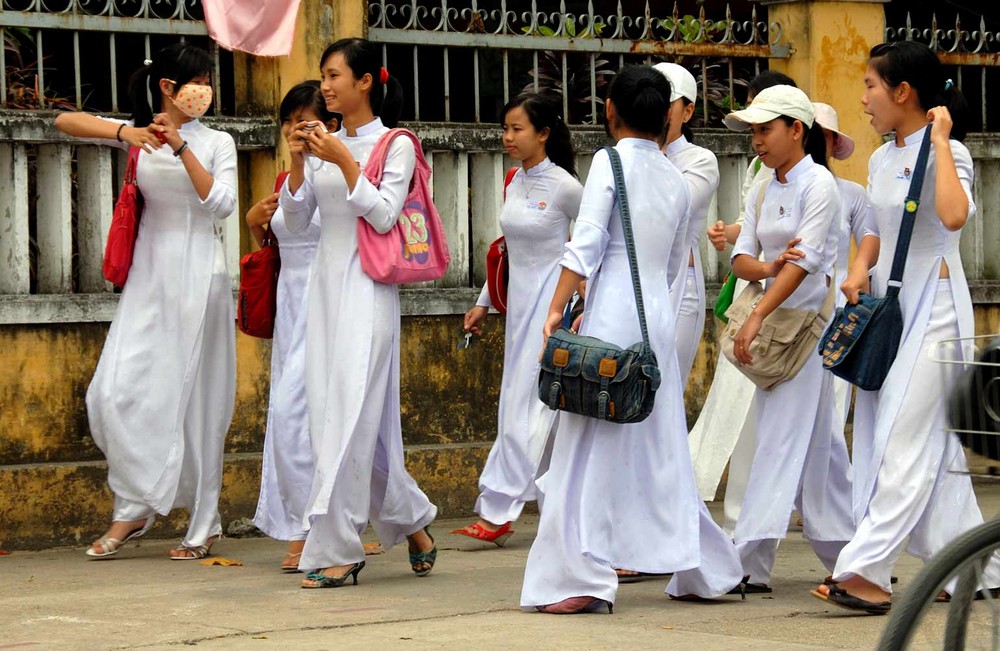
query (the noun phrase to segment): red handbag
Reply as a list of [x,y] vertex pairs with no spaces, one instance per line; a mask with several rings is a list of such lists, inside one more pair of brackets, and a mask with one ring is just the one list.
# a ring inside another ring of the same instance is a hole
[[[240,281],[237,304],[237,325],[242,332],[250,336],[267,339],[272,338],[277,308],[277,287],[281,264],[277,240],[272,229],[267,229],[262,246],[259,250],[247,254],[240,260]],[[289,172],[280,172],[276,178],[274,191],[279,192]]]
[[[507,249],[504,235],[490,244],[486,257],[487,275],[487,288],[491,303],[496,310],[502,314],[507,314],[507,287],[509,280],[509,262]],[[512,167],[507,171],[504,181],[503,192],[504,200],[506,200],[506,191],[519,167]]]
[[106,245],[102,269],[104,277],[115,286],[123,287],[126,283],[132,262],[139,221],[143,207],[143,199],[136,182],[137,164],[140,148],[131,147],[129,153],[123,185],[115,207]]

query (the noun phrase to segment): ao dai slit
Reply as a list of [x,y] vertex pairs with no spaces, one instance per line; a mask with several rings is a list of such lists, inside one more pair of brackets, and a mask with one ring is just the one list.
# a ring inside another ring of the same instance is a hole
[[[538,399],[537,390],[539,339],[561,268],[559,264],[572,222],[579,208],[582,186],[569,172],[546,159],[529,169],[518,169],[509,186],[499,222],[506,241],[509,258],[508,309],[506,313],[504,363],[499,401],[497,438],[491,450],[479,482],[480,494],[475,510],[487,522],[501,524],[518,519],[525,502],[537,499],[535,479],[546,470],[543,455],[557,416]],[[490,306],[489,295],[484,286],[477,305]]]
[[685,386],[693,364],[704,329],[706,312],[705,281],[699,244],[701,236],[707,227],[707,218],[711,202],[719,183],[719,168],[715,154],[688,141],[684,135],[667,145],[665,153],[670,161],[681,171],[690,193],[691,205],[686,239],[690,248],[690,255],[693,260],[691,266],[683,265],[678,275],[671,283],[671,291],[677,310],[677,352],[682,381]]

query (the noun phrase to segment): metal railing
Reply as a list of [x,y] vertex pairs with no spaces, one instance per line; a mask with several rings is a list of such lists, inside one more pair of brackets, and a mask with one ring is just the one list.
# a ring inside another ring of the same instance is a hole
[[[975,117],[981,120],[981,131],[988,131],[990,124],[1000,122],[1000,115],[995,109],[991,114],[987,100],[989,85],[988,72],[1000,70],[1000,32],[987,31],[985,17],[980,16],[978,29],[969,30],[962,26],[961,16],[957,14],[953,25],[946,28],[939,26],[936,14],[932,14],[930,28],[914,27],[911,15],[907,13],[904,27],[887,26],[885,33],[887,41],[913,40],[924,43],[937,53],[943,64],[956,67],[955,80],[956,86],[971,99],[979,99],[978,113]],[[972,68],[974,72],[971,81],[964,70]]]
[[[215,113],[222,114],[222,65],[219,47],[208,36],[199,0],[0,0],[0,83],[0,107],[9,108],[8,49],[13,53],[20,47],[33,50],[34,62],[22,63],[25,74],[33,67],[37,108],[49,108],[46,77],[72,68],[72,105],[91,110],[119,112],[119,86],[123,75],[129,74],[154,54],[154,40],[167,36],[193,40],[210,52],[214,60]],[[108,88],[96,104],[87,101],[87,88]],[[106,52],[95,46],[106,41]],[[139,42],[142,54],[134,51]],[[126,63],[121,57],[131,54]]]
[[[656,58],[696,57],[695,76],[700,76],[702,115],[710,116],[710,100],[728,100],[728,108],[734,108],[738,60],[747,60],[756,75],[763,59],[790,56],[790,46],[782,41],[782,27],[759,19],[755,4],[747,20],[735,20],[728,5],[723,20],[709,20],[702,7],[698,16],[682,16],[676,2],[670,15],[655,15],[647,1],[640,16],[624,14],[620,1],[613,13],[596,13],[594,0],[588,0],[586,12],[568,12],[566,1],[500,0],[498,4],[476,0],[380,0],[369,4],[369,38],[383,44],[384,65],[412,89],[412,120],[426,119],[428,99],[420,94],[422,79],[441,83],[443,110],[431,120],[483,122],[483,102],[493,100],[505,104],[520,88],[545,89],[561,93],[566,122],[598,124],[604,86],[617,69],[630,62],[651,62]],[[711,89],[709,67],[724,67],[726,71]],[[462,101],[472,105],[465,117],[456,115],[453,106]],[[720,59],[720,63],[710,66],[709,58]],[[438,70],[434,59],[439,53],[441,66]]]

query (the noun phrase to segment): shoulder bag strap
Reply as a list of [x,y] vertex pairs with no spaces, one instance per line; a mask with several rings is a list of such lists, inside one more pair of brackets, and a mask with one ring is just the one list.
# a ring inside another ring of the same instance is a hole
[[926,170],[928,163],[932,125],[928,125],[924,134],[908,192],[904,204],[904,209],[899,234],[896,245],[887,291],[887,295],[897,295],[902,285],[902,281],[906,260],[914,226],[916,214],[919,207],[922,188]]
[[629,261],[633,287],[644,347],[651,349],[648,333],[633,234],[632,230],[627,192],[620,157],[615,148],[610,146],[605,146],[604,150],[608,153],[614,177],[627,254]]

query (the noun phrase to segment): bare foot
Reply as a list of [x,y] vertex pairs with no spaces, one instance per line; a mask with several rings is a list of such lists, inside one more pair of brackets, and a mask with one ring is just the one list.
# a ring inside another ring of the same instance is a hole
[[284,558],[281,564],[281,569],[287,571],[297,571],[300,558],[306,541],[290,541]]
[[[850,595],[869,602],[876,603],[882,603],[890,600],[891,594],[883,590],[874,584],[859,576],[855,576],[851,578],[835,584],[844,590]],[[829,584],[824,583],[817,588],[817,592],[829,596]]]

